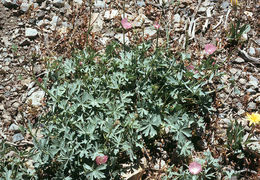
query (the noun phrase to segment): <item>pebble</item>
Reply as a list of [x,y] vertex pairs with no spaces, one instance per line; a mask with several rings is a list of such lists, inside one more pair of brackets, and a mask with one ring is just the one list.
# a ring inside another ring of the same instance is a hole
[[239,115],[242,115],[246,112],[242,109],[238,109],[240,110],[236,113]]
[[251,101],[248,105],[248,109],[253,110],[257,109],[256,108],[256,103],[252,102]]
[[20,133],[18,133],[13,136],[13,141],[14,143],[18,141],[24,140],[24,138],[22,134]]
[[242,78],[240,80],[239,78],[239,83],[242,83],[240,84],[245,85],[247,82],[247,80]]
[[249,84],[254,86],[256,89],[258,86],[258,79],[251,75],[249,77],[250,82],[249,80]]
[[110,20],[114,18],[119,15],[119,11],[114,9],[110,10],[105,11],[104,18],[106,20]]
[[20,10],[24,12],[24,13],[28,11],[31,5],[26,2],[23,2],[20,7]]
[[92,16],[91,21],[92,27],[92,29],[93,27],[92,32],[98,32],[102,31],[104,23],[103,18],[104,17],[99,14],[101,13],[93,13]]
[[11,124],[9,128],[9,131],[15,131],[15,132],[19,131],[19,126],[15,124]]
[[59,17],[56,15],[52,17],[52,21],[50,22],[51,26],[50,28],[51,30],[55,30],[56,28],[56,26],[58,22]]
[[30,28],[26,28],[25,31],[25,36],[29,38],[34,38],[38,35],[38,31],[36,29]]
[[179,23],[181,20],[181,16],[179,14],[175,14],[174,17],[174,22]]
[[64,0],[53,0],[53,5],[58,8],[59,8],[63,7],[65,3]]
[[103,8],[107,7],[105,1],[101,0],[96,0],[94,4],[95,7],[98,8]]
[[255,56],[256,52],[254,48],[252,47],[250,47],[248,53],[250,54],[248,55]]
[[238,69],[234,68],[230,68],[230,72],[233,74],[236,74],[238,71]]
[[237,57],[234,61],[238,63],[242,63],[246,61],[242,58],[240,57]]
[[42,101],[45,95],[45,92],[40,90],[38,91],[37,91],[33,93],[32,94],[28,99],[28,101],[31,100],[32,101],[32,105],[35,106],[40,106],[41,105],[41,101]]
[[8,8],[18,7],[17,1],[18,2],[17,0],[3,0],[0,2],[4,3],[2,4]]
[[17,109],[20,105],[20,103],[16,102],[15,101],[12,105],[12,107]]
[[255,100],[256,103],[260,103],[260,96],[258,96]]
[[151,37],[155,35],[156,35],[157,31],[153,28],[145,28],[144,33],[145,38],[147,36]]
[[[123,40],[123,34],[121,33],[117,34],[116,33],[115,37],[122,45],[124,43]],[[125,37],[125,44],[128,45],[130,44],[130,41],[126,33]]]

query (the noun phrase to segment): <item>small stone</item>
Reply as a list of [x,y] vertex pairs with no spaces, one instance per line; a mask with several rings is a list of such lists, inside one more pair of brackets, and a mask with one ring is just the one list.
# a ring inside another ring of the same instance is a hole
[[44,18],[45,14],[45,11],[41,11],[43,10],[39,11],[36,15],[37,16],[39,20]]
[[19,131],[19,126],[18,126],[15,124],[11,124],[9,128],[9,131],[15,131],[15,132]]
[[140,7],[142,7],[146,5],[144,1],[140,0],[141,1],[137,1],[137,5]]
[[0,104],[0,111],[4,111],[4,109],[5,109],[3,104]]
[[13,141],[14,143],[18,141],[24,140],[24,138],[22,134],[20,133],[18,133],[13,136]]
[[163,169],[164,169],[164,168],[166,164],[164,160],[157,160],[157,162],[154,166],[154,169],[158,170]]
[[237,102],[239,103],[236,103],[236,107],[239,109],[243,108],[243,106],[241,102]]
[[181,19],[181,16],[179,14],[175,14],[174,17],[174,22],[179,23],[180,23]]
[[252,85],[257,88],[258,86],[258,79],[251,75],[249,78],[250,81],[249,82],[250,85]]
[[105,1],[101,0],[96,0],[94,4],[95,7],[98,8],[105,8],[106,6],[106,5]]
[[242,115],[246,112],[242,109],[238,109],[240,110],[236,113],[239,115]]
[[53,0],[53,5],[57,7],[58,8],[60,8],[64,6],[65,2],[62,0]]
[[41,101],[42,101],[45,95],[45,92],[43,91],[37,91],[33,93],[32,94],[28,99],[28,101],[31,100],[32,101],[32,105],[35,106],[40,106],[41,105]]
[[258,96],[255,100],[256,103],[260,103],[260,96]]
[[251,101],[248,105],[248,109],[253,110],[257,109],[256,108],[256,103],[252,102]]
[[30,4],[26,3],[28,2],[23,2],[20,7],[20,10],[24,12],[24,13],[28,11],[30,7]]
[[13,108],[17,109],[20,105],[20,103],[16,102],[15,101],[12,105]]
[[29,38],[34,38],[38,35],[38,31],[36,29],[30,28],[26,28],[25,31],[25,36]]
[[239,83],[241,83],[243,85],[247,83],[247,80],[242,78],[240,80],[239,78]]
[[238,70],[239,69],[231,68],[230,71],[232,74],[236,74]]
[[153,37],[155,34],[156,36],[157,31],[153,28],[145,28],[144,33],[145,38],[146,36]]
[[39,64],[35,65],[33,68],[33,72],[36,74],[40,74],[42,71],[42,66]]
[[252,94],[256,93],[256,90],[255,90],[251,88],[250,88],[246,90],[248,92],[246,93],[251,93]]
[[153,22],[151,21],[143,14],[139,14],[134,20],[132,24],[134,27],[140,27],[144,24],[150,24]]
[[98,32],[102,31],[104,22],[103,20],[103,16],[100,15],[100,13],[93,13],[91,18],[91,22],[93,29],[92,27],[92,32]]
[[119,15],[119,11],[114,9],[110,10],[105,11],[104,18],[106,20],[110,20],[114,18]]
[[242,63],[246,61],[242,58],[240,57],[239,57],[234,60],[234,61],[238,63]]
[[255,56],[256,52],[254,48],[252,47],[250,47],[248,53],[250,54],[248,55]]
[[55,15],[56,16],[53,16],[51,23],[50,21],[51,27],[50,28],[51,30],[55,30],[56,26],[58,22],[59,17]]

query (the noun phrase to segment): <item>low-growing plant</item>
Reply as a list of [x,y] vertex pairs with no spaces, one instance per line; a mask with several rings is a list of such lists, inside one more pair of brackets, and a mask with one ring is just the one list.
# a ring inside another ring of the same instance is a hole
[[[144,155],[142,150],[145,146],[152,153],[151,143],[162,138],[168,141],[171,147],[174,147],[179,157],[187,158],[191,156],[194,146],[192,139],[194,132],[205,129],[204,118],[211,110],[212,99],[211,92],[207,85],[215,75],[215,68],[210,67],[207,62],[203,62],[195,69],[199,71],[192,71],[187,68],[185,60],[175,58],[162,50],[157,50],[152,54],[148,54],[150,45],[144,44],[129,51],[113,50],[109,45],[106,54],[99,54],[88,49],[79,52],[69,59],[57,58],[54,62],[49,62],[46,76],[41,80],[41,84],[49,96],[47,100],[48,113],[40,119],[42,139],[33,138],[35,147],[30,151],[33,155],[33,176],[42,179],[99,179],[108,178],[120,179],[123,170],[122,164],[137,163]],[[118,47],[114,43],[111,47]]]

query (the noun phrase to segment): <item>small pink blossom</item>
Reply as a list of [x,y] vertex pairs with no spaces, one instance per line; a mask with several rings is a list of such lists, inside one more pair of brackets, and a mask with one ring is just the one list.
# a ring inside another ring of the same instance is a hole
[[193,162],[189,164],[189,172],[194,175],[195,175],[199,174],[202,170],[202,168],[201,164],[200,164],[196,162]]
[[158,31],[160,27],[160,23],[159,25],[156,21],[155,24],[153,25]]
[[108,158],[109,157],[105,155],[103,156],[97,156],[96,159],[96,164],[98,165],[105,164],[107,162]]
[[192,65],[190,65],[186,67],[187,69],[191,71],[192,69],[193,71],[195,67]]
[[80,60],[79,65],[82,66],[83,64],[82,60],[81,62]]
[[39,77],[38,80],[39,84],[40,83],[42,82],[42,78]]
[[209,53],[209,55],[214,53],[216,50],[217,49],[216,46],[215,46],[211,44],[206,44],[205,46],[205,50],[208,55]]
[[121,23],[124,29],[127,29],[125,30],[132,28],[131,22],[130,24],[127,19],[128,18],[125,18],[121,20]]

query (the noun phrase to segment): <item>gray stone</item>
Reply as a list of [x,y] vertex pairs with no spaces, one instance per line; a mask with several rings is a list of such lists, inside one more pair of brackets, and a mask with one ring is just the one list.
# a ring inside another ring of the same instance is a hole
[[257,78],[253,77],[255,76],[250,75],[249,79],[249,81],[250,79],[249,84],[254,86],[256,89],[258,87],[258,83],[259,83]]
[[15,131],[15,132],[19,131],[19,126],[15,124],[11,124],[9,128],[9,131]]
[[38,35],[38,31],[36,29],[30,28],[26,28],[25,31],[25,36],[29,38],[34,38]]
[[247,80],[242,78],[240,80],[239,78],[239,83],[241,83],[243,85],[247,83]]
[[146,5],[144,1],[140,0],[141,1],[137,1],[137,5],[140,7],[142,7]]
[[13,136],[13,141],[14,143],[18,141],[24,140],[24,138],[22,134],[20,133],[18,133]]
[[92,27],[92,32],[98,32],[102,31],[104,22],[103,20],[103,16],[101,15],[99,14],[101,13],[93,13],[91,18],[91,22],[93,29]]
[[251,88],[250,88],[246,90],[248,94],[249,93],[253,93],[252,94],[257,92],[255,91],[257,90],[255,90]]
[[73,0],[74,2],[75,3],[79,5],[82,5],[83,1],[84,0]]
[[255,100],[256,103],[260,103],[260,96],[258,96]]
[[114,9],[110,10],[105,11],[104,18],[106,20],[110,20],[114,18],[119,15],[119,11]]
[[148,36],[151,37],[155,35],[156,35],[157,31],[153,28],[145,28],[144,33],[144,37]]
[[20,10],[24,12],[27,12],[29,9],[31,5],[26,2],[23,2],[20,7]]
[[181,16],[179,14],[175,14],[174,17],[174,22],[179,23],[181,20]]
[[256,108],[256,103],[252,102],[251,101],[248,105],[248,109],[253,110],[257,109]]
[[225,11],[227,11],[229,7],[229,2],[227,1],[223,1],[225,2],[221,3],[221,8]]
[[39,13],[38,11],[36,15],[38,19],[40,19],[44,18],[45,14],[45,11],[40,10]]
[[51,30],[55,30],[56,28],[56,26],[58,22],[59,17],[55,15],[55,16],[52,17],[52,21],[50,22],[51,26],[50,28]]
[[236,74],[238,71],[238,69],[234,68],[230,68],[230,72],[233,74]]
[[45,95],[45,92],[40,90],[38,91],[37,91],[33,93],[32,94],[28,99],[29,102],[31,100],[32,101],[32,105],[35,106],[40,106],[41,105],[41,101],[42,101]]
[[20,103],[16,102],[15,101],[12,105],[13,108],[17,109],[20,105]]
[[53,0],[53,5],[59,8],[63,7],[65,3],[64,0]]
[[239,109],[243,108],[243,106],[241,102],[237,102],[239,103],[236,103],[236,107]]
[[242,63],[246,61],[242,58],[240,57],[237,57],[234,61],[238,63]]
[[254,56],[255,56],[256,52],[254,48],[252,47],[250,47],[248,51],[249,55]]
[[107,7],[106,4],[106,2],[102,0],[96,0],[94,4],[95,7],[98,8],[103,8]]
[[245,113],[246,112],[242,109],[238,109],[240,110],[236,113],[239,115],[241,115]]

